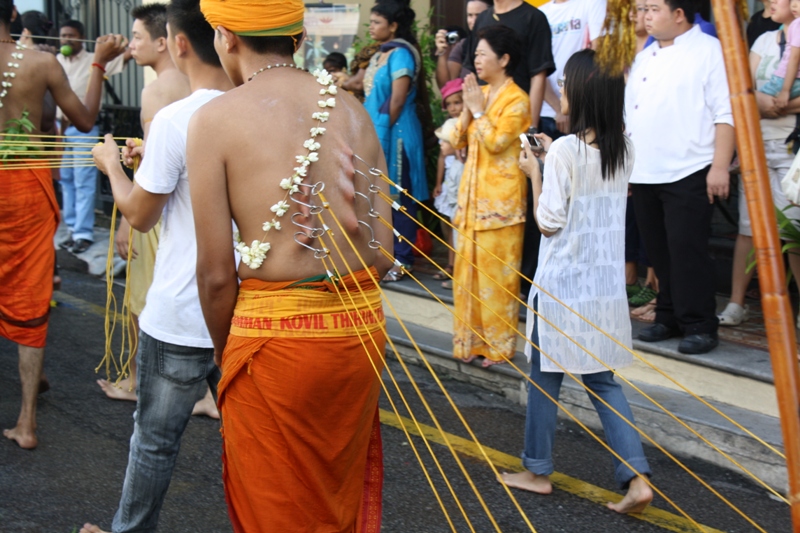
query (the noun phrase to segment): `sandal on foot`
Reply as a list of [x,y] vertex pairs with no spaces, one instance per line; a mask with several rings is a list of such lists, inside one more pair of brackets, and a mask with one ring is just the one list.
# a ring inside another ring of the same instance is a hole
[[749,308],[746,306],[742,306],[732,302],[727,304],[726,308],[721,312],[717,316],[719,320],[719,325],[728,327],[737,326],[741,324],[749,318]]
[[388,283],[401,281],[405,277],[405,272],[397,267],[394,267],[388,271],[386,275],[382,278],[382,282]]
[[637,283],[635,284],[626,284],[626,294],[628,299],[632,298],[634,296],[639,293],[642,289],[642,287]]
[[658,293],[653,289],[649,287],[642,287],[640,291],[637,294],[630,298],[628,300],[629,305],[633,307],[639,307],[644,305],[652,300],[656,297]]
[[[453,289],[453,281],[451,280],[446,280],[441,283],[441,285],[444,289],[451,290]],[[800,319],[800,315],[798,318]]]
[[453,265],[448,265],[446,268],[432,275],[433,279],[438,281],[449,280],[453,273]]

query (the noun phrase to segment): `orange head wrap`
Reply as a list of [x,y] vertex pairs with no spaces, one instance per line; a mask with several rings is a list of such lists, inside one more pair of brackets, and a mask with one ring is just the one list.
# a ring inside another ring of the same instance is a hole
[[222,26],[234,33],[246,36],[292,36],[303,32],[304,8],[303,0],[201,0],[200,5],[201,10],[209,24],[214,28]]

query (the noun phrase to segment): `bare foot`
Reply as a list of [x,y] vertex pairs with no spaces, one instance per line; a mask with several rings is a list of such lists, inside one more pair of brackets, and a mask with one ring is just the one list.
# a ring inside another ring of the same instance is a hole
[[462,362],[462,363],[469,364],[470,363],[479,357],[480,356],[475,355],[472,355],[462,359],[458,358],[455,358],[458,360]]
[[99,528],[98,526],[92,524],[86,523],[81,529],[79,533],[107,533]]
[[527,470],[519,473],[501,473],[499,481],[510,487],[525,490],[539,494],[546,495],[551,494],[553,489],[549,476],[537,475]]
[[484,368],[488,368],[488,367],[500,364],[503,364],[507,362],[504,360],[495,361],[488,358],[484,358],[484,359],[481,366]]
[[653,498],[653,492],[643,477],[640,476],[633,479],[630,484],[628,491],[624,498],[618,503],[609,502],[606,507],[621,514],[640,513],[649,505]]
[[135,390],[131,388],[130,378],[127,378],[120,381],[119,385],[116,385],[107,380],[103,379],[96,380],[98,384],[108,397],[112,399],[118,400],[137,401],[137,396]]
[[192,415],[199,416],[207,416],[210,418],[218,420],[220,416],[218,409],[210,390],[208,390],[205,397],[196,403],[192,411]]
[[8,439],[16,442],[23,449],[35,449],[38,443],[35,431],[25,430],[19,427],[19,425],[14,428],[4,430],[3,435]]

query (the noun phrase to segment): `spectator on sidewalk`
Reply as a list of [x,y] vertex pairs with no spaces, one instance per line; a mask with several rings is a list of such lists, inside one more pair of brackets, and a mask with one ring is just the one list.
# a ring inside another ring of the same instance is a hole
[[[637,223],[633,205],[633,199],[630,195],[627,200],[625,253],[626,261],[626,287],[629,305],[635,308],[631,313],[631,317],[642,322],[651,323],[655,320],[656,297],[658,290],[658,281],[647,257]],[[630,15],[631,20],[635,22],[634,27],[636,38],[636,54],[642,51],[649,37],[644,20],[647,9],[644,0],[639,0]],[[643,285],[639,285],[638,272],[640,264],[647,268],[647,276]]]
[[[464,65],[468,70],[475,71],[474,60],[478,39],[477,34],[481,29],[497,25],[507,26],[516,32],[521,42],[521,59],[513,74],[514,83],[529,95],[531,125],[539,125],[547,77],[556,70],[552,52],[552,36],[547,18],[540,10],[521,0],[497,0],[492,7],[480,14],[477,19],[467,45],[467,52]],[[520,270],[524,277],[521,282],[520,291],[525,298],[530,290],[530,282],[524,278],[532,280],[536,271],[541,234],[535,222],[532,210],[532,199],[530,187],[524,184],[526,188],[527,204],[524,234],[523,255]]]
[[764,8],[754,13],[751,17],[746,29],[748,45],[751,50],[757,38],[764,33],[778,30],[781,26],[781,23],[776,22],[773,15],[773,10],[771,6],[772,1],[762,2]]
[[[452,223],[458,204],[458,195],[459,187],[464,168],[464,163],[459,154],[450,143],[451,135],[464,108],[463,95],[463,81],[459,78],[455,78],[444,85],[442,91],[443,105],[450,118],[435,132],[440,141],[440,152],[437,164],[437,181],[432,195],[434,199],[434,208]],[[442,288],[453,289],[452,278],[455,257],[455,251],[448,249],[448,263],[444,270],[433,275],[434,280],[442,280]],[[442,222],[441,226],[444,239],[454,249],[457,245],[457,236],[450,226]]]
[[570,132],[568,118],[560,111],[560,91],[556,81],[562,77],[564,66],[573,54],[586,48],[595,48],[602,31],[606,14],[606,2],[602,0],[552,0],[539,7],[540,11],[545,14],[550,25],[552,37],[552,51],[555,63],[555,71],[547,77],[540,121],[540,131],[554,139]]
[[[417,49],[417,41],[411,27],[415,17],[414,11],[403,2],[387,0],[375,4],[370,15],[370,37],[381,44],[379,50],[372,58],[364,79],[366,98],[364,105],[373,122],[387,159],[389,178],[420,202],[427,200],[429,196],[425,166],[422,127],[417,114],[418,78],[424,76],[422,60]],[[414,257],[411,243],[415,243],[418,226],[416,222],[417,203],[401,192],[398,201],[405,208],[405,212],[393,211],[393,226],[404,237],[402,242],[395,236],[394,255],[407,271],[413,269]],[[395,282],[403,279],[404,271],[395,265],[384,277],[383,282]]]
[[[800,113],[800,98],[792,99],[783,111],[776,106],[775,98],[760,92],[756,92],[756,99],[761,115],[761,128],[773,199],[776,209],[782,210],[791,219],[800,219],[800,208],[791,207],[783,192],[780,182],[790,167],[794,158],[787,150],[784,140],[794,130],[795,118],[784,113]],[[744,304],[746,290],[754,274],[754,270],[747,271],[750,253],[753,247],[752,230],[743,183],[739,179],[739,229],[734,249],[730,301],[718,317],[722,326],[737,326],[748,319],[749,310]],[[750,66],[757,91],[770,80],[782,57],[781,42],[785,43],[786,26],[792,19],[789,0],[775,0],[772,4],[772,18],[784,28],[765,33],[756,39],[750,51]],[[800,278],[800,254],[788,253],[788,261],[796,283]]]
[[641,332],[638,338],[646,342],[657,342],[683,334],[678,348],[681,353],[701,354],[718,346],[714,266],[708,251],[714,197],[728,198],[730,177],[728,171],[734,151],[733,118],[721,46],[718,40],[703,33],[693,21],[697,12],[697,0],[648,0],[646,19],[649,33],[658,41],[638,54],[631,69],[626,90],[627,134],[634,144],[637,155],[631,180],[634,204],[639,228],[659,282],[655,324]]
[[459,237],[454,272],[454,301],[455,311],[453,356],[467,363],[481,356],[485,367],[512,359],[516,350],[519,303],[518,299],[520,278],[518,272],[522,254],[522,241],[525,217],[525,178],[517,163],[520,151],[519,135],[527,131],[530,125],[529,98],[515,83],[512,76],[522,58],[519,39],[516,32],[502,25],[493,25],[480,30],[475,62],[476,71],[486,85],[479,87],[475,76],[471,74],[464,81],[464,109],[451,136],[451,143],[456,150],[469,146],[467,160],[459,189],[455,223]]
[[[59,108],[56,118],[60,121],[64,147],[63,166],[60,171],[63,200],[63,212],[64,220],[70,231],[70,237],[59,245],[75,254],[85,252],[94,242],[95,198],[97,183],[97,170],[86,162],[91,158],[86,155],[72,155],[71,152],[79,153],[86,152],[86,142],[91,143],[98,137],[99,128],[95,127],[89,132],[84,133],[75,128]],[[62,50],[56,57],[67,75],[71,87],[76,94],[81,95],[85,94],[93,64],[93,57],[83,46],[86,34],[83,23],[76,20],[67,20],[61,24],[59,35]],[[105,66],[104,75],[109,76],[121,73],[131,54],[127,50]],[[65,55],[68,50],[72,51]]]
[[[464,78],[469,72],[463,65],[465,58],[465,47],[469,41],[465,38],[461,38],[457,43],[452,44],[447,41],[448,29],[440,29],[435,36],[437,63],[436,78],[438,86],[442,88],[447,82],[456,78]],[[491,0],[467,0],[466,4],[467,24],[468,32],[472,32],[478,16],[489,8],[492,4]]]

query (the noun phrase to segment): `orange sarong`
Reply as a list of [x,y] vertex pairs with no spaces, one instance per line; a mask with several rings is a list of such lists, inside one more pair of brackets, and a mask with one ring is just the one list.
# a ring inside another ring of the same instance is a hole
[[[236,533],[379,533],[381,521],[382,457],[378,412],[379,376],[384,364],[384,319],[379,292],[366,270],[340,280],[338,288],[347,305],[343,304],[330,281],[272,282],[245,280],[241,285],[230,334],[222,360],[222,377],[218,387],[219,403],[223,424],[223,479],[231,523]],[[357,304],[352,305],[344,289],[345,285]]]
[[0,165],[0,336],[22,345],[38,348],[45,347],[50,303],[52,296],[55,255],[54,238],[59,219],[59,211],[53,188],[50,169],[21,169],[3,170]]

